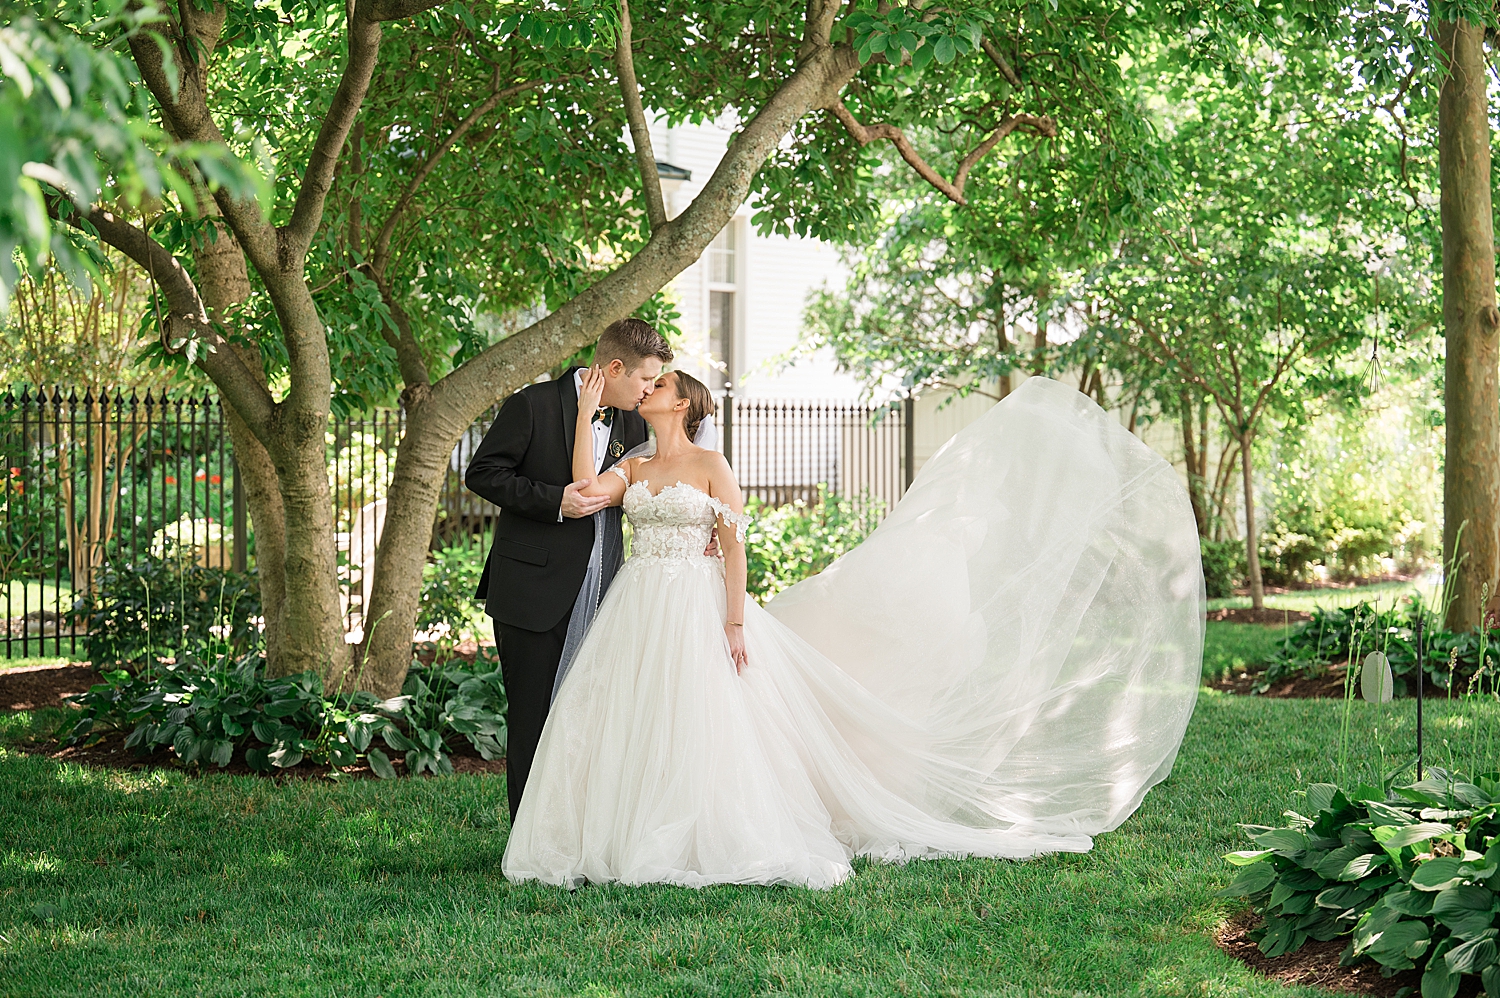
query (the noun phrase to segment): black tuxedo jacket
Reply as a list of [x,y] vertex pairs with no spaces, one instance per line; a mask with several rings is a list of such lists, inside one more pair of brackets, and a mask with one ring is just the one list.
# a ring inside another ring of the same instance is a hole
[[[594,536],[594,518],[558,520],[564,487],[573,481],[571,470],[578,401],[573,368],[557,380],[530,385],[505,401],[465,473],[466,487],[500,508],[492,544],[475,597],[486,601],[486,614],[504,624],[532,631],[546,631],[558,625],[571,610],[584,579]],[[647,440],[647,427],[639,413],[616,410],[602,472],[616,463],[622,455]]]

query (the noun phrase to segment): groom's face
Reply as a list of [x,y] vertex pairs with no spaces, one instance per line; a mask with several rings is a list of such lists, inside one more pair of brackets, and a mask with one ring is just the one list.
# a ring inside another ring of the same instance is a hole
[[628,369],[623,361],[616,359],[604,367],[605,385],[601,400],[602,405],[628,410],[635,410],[644,399],[651,394],[661,373],[662,361],[656,357],[648,357],[638,361],[634,369]]

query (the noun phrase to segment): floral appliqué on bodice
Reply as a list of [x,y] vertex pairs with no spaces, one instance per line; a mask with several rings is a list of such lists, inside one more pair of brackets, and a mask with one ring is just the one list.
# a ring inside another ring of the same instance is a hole
[[[623,507],[633,529],[631,557],[652,557],[676,560],[702,557],[712,530],[720,516],[735,528],[739,540],[743,542],[750,518],[742,513],[735,513],[727,505],[690,484],[679,482],[653,495],[646,480],[628,484],[623,500]],[[624,472],[611,468],[624,478]]]

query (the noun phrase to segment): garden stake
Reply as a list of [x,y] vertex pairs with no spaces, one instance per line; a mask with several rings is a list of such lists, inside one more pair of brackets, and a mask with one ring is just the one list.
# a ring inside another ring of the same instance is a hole
[[1423,626],[1426,614],[1419,612],[1416,627],[1417,674],[1416,735],[1416,749],[1417,753],[1416,774],[1418,783],[1423,779],[1423,706],[1425,665],[1423,643]]

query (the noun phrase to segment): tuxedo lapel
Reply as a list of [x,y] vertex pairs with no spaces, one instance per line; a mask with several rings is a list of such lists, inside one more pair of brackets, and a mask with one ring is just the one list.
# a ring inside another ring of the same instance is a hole
[[568,468],[571,475],[578,404],[577,389],[575,383],[575,372],[578,368],[570,368],[558,381],[561,403],[563,437]]

